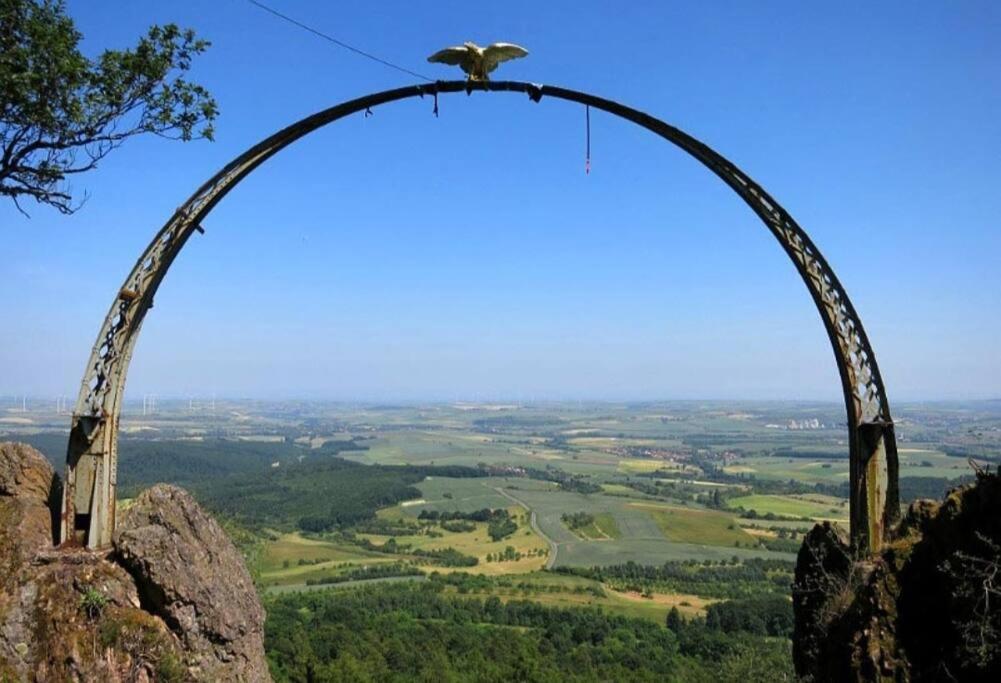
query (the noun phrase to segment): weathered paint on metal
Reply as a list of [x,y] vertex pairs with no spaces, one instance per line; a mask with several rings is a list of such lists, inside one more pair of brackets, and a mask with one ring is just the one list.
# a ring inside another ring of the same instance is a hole
[[865,551],[878,548],[890,524],[897,519],[897,469],[895,440],[889,408],[876,360],[860,319],[838,279],[808,235],[776,201],[739,168],[700,141],[650,115],[603,98],[558,87],[511,81],[448,81],[397,88],[348,101],[298,121],[261,142],[225,166],[182,205],[154,237],[119,290],[92,350],[75,408],[68,451],[61,535],[63,543],[78,540],[93,548],[109,544],[113,534],[118,421],[129,362],[146,312],[151,308],[154,295],[174,259],[214,206],[251,171],[292,142],[334,121],[394,101],[429,95],[437,102],[438,94],[481,91],[525,92],[534,103],[549,97],[575,102],[619,116],[653,132],[688,153],[730,186],[755,212],[787,253],[808,289],[825,325],[840,373],[847,411],[851,466],[851,528],[853,542]]

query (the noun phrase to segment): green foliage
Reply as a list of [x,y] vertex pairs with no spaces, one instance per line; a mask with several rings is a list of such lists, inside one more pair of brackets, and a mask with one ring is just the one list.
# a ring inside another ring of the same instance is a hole
[[454,548],[448,547],[447,548],[435,549],[430,550],[424,549],[419,549],[411,551],[411,555],[431,561],[432,563],[447,567],[465,567],[476,566],[478,563],[478,558],[464,554]]
[[673,605],[670,611],[669,611],[665,621],[666,627],[675,633],[679,633],[684,626],[684,622],[677,607]]
[[103,648],[113,648],[128,654],[137,663],[146,663],[156,674],[155,680],[167,683],[178,683],[188,678],[187,671],[174,649],[168,635],[151,615],[138,610],[116,609],[111,611],[101,623],[100,632],[100,642]]
[[942,499],[949,490],[959,485],[970,483],[975,479],[971,474],[958,478],[952,479],[937,477],[900,476],[899,481],[900,502],[908,503],[918,499]]
[[441,522],[442,529],[455,533],[466,533],[474,531],[476,529],[476,525],[474,522],[462,520],[449,520]]
[[793,614],[791,601],[783,596],[759,596],[754,598],[735,600],[729,600],[711,605],[707,608],[706,625],[712,630],[718,630],[728,633],[733,633],[743,631],[757,635],[766,635],[790,638],[793,630]]
[[536,597],[557,594],[589,595],[599,599],[607,596],[606,592],[596,583],[579,583],[562,581],[534,580],[524,576],[512,575],[491,576],[458,571],[447,573],[432,572],[427,579],[434,585],[455,588],[459,594],[492,592],[496,591],[506,595],[516,594]]
[[[126,439],[120,443],[119,478],[120,492],[127,497],[156,482],[167,482],[187,487],[200,502],[217,514],[232,519],[253,533],[269,527],[320,532],[363,522],[375,533],[387,533],[374,516],[377,509],[422,496],[413,485],[430,475],[437,477],[479,477],[481,471],[466,467],[394,466],[362,465],[331,455],[349,450],[364,450],[365,446],[353,441],[339,441],[320,449],[306,449],[290,443],[251,442],[216,439],[201,441],[171,440],[154,441]],[[39,435],[32,439],[53,461],[65,452],[65,435]]]
[[218,106],[206,89],[183,78],[195,56],[205,51],[209,43],[174,25],[152,26],[131,50],[105,50],[95,59],[89,59],[78,49],[81,37],[61,0],[0,0],[0,196],[10,197],[20,209],[20,198],[30,198],[69,214],[76,209],[66,178],[95,168],[100,160],[130,137],[147,133],[184,140],[200,137],[211,139]]
[[425,521],[440,521],[443,529],[455,532],[467,532],[475,529],[475,525],[459,523],[463,522],[486,522],[488,526],[488,534],[493,541],[498,541],[509,536],[517,531],[518,527],[506,509],[502,508],[494,509],[485,508],[471,512],[453,511],[443,512],[435,510],[422,510],[418,518]]
[[787,538],[761,538],[760,541],[767,549],[774,552],[797,553],[802,545],[801,541]]
[[778,560],[751,558],[741,561],[734,558],[730,561],[681,561],[667,562],[659,566],[644,565],[628,562],[624,564],[590,568],[576,567],[557,567],[556,572],[589,578],[609,585],[617,589],[641,592],[652,587],[656,592],[692,594],[712,598],[743,598],[771,593],[785,596],[790,594],[793,566],[791,562]]
[[583,512],[571,513],[564,513],[561,517],[562,520],[570,529],[574,530],[592,525],[595,521],[594,515],[581,511]]
[[354,525],[352,530],[356,533],[372,534],[401,537],[417,535],[422,533],[427,533],[428,530],[417,523],[403,519],[387,519],[377,518],[367,520]]
[[484,508],[469,512],[464,512],[460,510],[449,511],[427,510],[422,510],[417,519],[431,521],[466,520],[477,522],[489,522],[509,516],[507,510],[502,508],[493,509],[489,508]]
[[499,541],[513,534],[517,531],[518,527],[515,521],[511,518],[505,509],[504,515],[498,518],[491,520],[488,525],[488,534],[493,542]]
[[188,672],[186,668],[178,655],[173,652],[164,652],[160,658],[156,661],[154,669],[156,680],[165,683],[179,683],[187,678]]
[[675,672],[677,647],[672,633],[647,621],[608,616],[594,609],[559,610],[521,601],[451,599],[441,594],[441,587],[427,586],[383,586],[321,594],[299,594],[278,598],[267,605],[266,644],[275,681],[308,680],[338,680],[344,666],[358,667],[374,680],[542,681],[575,680],[659,681]]
[[[468,598],[444,592],[449,586],[470,584],[472,590],[489,578],[452,575],[420,584],[384,584],[352,590],[291,594],[275,598],[267,604],[266,649],[275,681],[395,680],[474,681],[696,681],[739,680],[743,683],[791,680],[791,663],[788,642],[708,630],[700,620],[685,622],[678,633],[647,620],[610,615],[595,608],[551,608],[530,601]],[[739,672],[740,679],[726,676]]]
[[589,482],[578,476],[561,479],[558,483],[562,490],[584,494],[590,494],[599,493],[603,490],[600,485]]
[[355,568],[340,574],[313,579],[307,579],[306,585],[322,585],[344,583],[348,582],[392,577],[413,576],[423,576],[424,572],[415,567],[400,563],[371,565]]
[[108,599],[105,595],[95,588],[91,587],[87,587],[81,597],[79,603],[79,609],[92,621],[100,617],[108,603]]
[[512,546],[506,546],[503,552],[498,552],[495,556],[495,561],[502,562],[507,562],[520,560],[523,555]]
[[251,528],[270,526],[289,528],[295,525],[304,531],[321,532],[373,518],[378,508],[395,504],[399,501],[419,497],[421,492],[412,486],[424,478],[424,473],[411,468],[367,466],[336,458],[328,458],[318,462],[294,462],[254,474],[211,480],[195,488],[198,498],[216,512],[233,517]]

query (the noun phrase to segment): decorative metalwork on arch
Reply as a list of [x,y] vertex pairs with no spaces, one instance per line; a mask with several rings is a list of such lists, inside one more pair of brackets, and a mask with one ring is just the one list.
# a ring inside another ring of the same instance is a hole
[[75,407],[68,449],[61,532],[62,543],[79,542],[95,548],[109,544],[114,529],[118,423],[127,371],[142,322],[169,267],[188,240],[219,201],[248,174],[280,150],[317,129],[342,118],[392,101],[450,93],[480,91],[525,92],[534,103],[548,97],[589,105],[640,125],[687,152],[730,186],[759,217],[787,253],[809,291],[825,325],[839,369],[846,406],[850,456],[851,536],[856,547],[864,551],[876,550],[899,515],[896,444],[890,412],[876,360],[862,323],[837,277],[808,235],[769,194],[727,159],[684,132],[640,111],[592,95],[557,87],[512,81],[482,82],[448,81],[389,90],[346,102],[309,116],[269,137],[232,161],[202,186],[172,215],[143,253],[116,296],[90,356]]

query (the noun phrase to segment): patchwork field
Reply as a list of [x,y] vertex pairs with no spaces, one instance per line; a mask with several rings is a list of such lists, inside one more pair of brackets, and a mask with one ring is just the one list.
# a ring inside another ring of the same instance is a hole
[[[458,568],[464,571],[480,574],[495,575],[530,572],[541,568],[545,565],[550,546],[531,530],[527,514],[522,508],[515,506],[507,509],[518,524],[518,530],[508,537],[495,541],[489,537],[486,523],[476,523],[474,532],[451,532],[434,529],[442,536],[416,535],[390,537],[374,534],[359,534],[360,538],[365,538],[379,546],[393,538],[397,545],[409,545],[415,550],[439,550],[450,548],[480,560],[476,566]],[[494,559],[509,549],[521,555],[520,559],[501,560]],[[456,568],[429,566],[428,571],[450,572]],[[388,518],[399,514],[391,509],[386,511]],[[500,496],[504,504],[498,506],[510,505],[510,501]],[[483,509],[481,505],[471,510]]]
[[[417,520],[423,511],[470,513],[485,508],[506,509],[519,526],[514,534],[498,541],[490,540],[485,523],[476,523],[473,531],[451,532],[434,526],[435,535],[420,534],[389,536],[367,532],[357,536],[379,547],[391,541],[414,550],[431,551],[450,548],[478,559],[476,567],[425,566],[426,571],[462,571],[493,576],[527,573],[550,566],[592,566],[633,562],[658,565],[671,560],[728,560],[735,556],[792,559],[792,554],[767,551],[760,547],[760,538],[746,531],[731,512],[654,502],[626,486],[612,486],[608,493],[584,494],[563,490],[551,482],[520,478],[462,478],[430,477],[416,485],[422,497],[378,511],[382,520]],[[404,551],[390,554],[365,550],[345,543],[288,534],[267,545],[260,562],[261,581],[269,585],[293,585],[334,575],[358,566],[401,561],[416,561]],[[768,509],[822,512],[837,503],[813,496],[783,501],[782,497],[746,496],[734,500]],[[564,515],[584,512],[594,518],[592,523],[572,531],[562,519]],[[497,561],[507,551],[508,559]]]
[[[557,546],[554,566],[585,566],[615,564],[630,561],[652,564],[661,564],[670,560],[705,559],[730,559],[733,555],[790,559],[792,555],[759,550],[757,541],[743,530],[733,515],[727,512],[649,502],[640,496],[601,493],[588,495],[552,489],[502,490],[534,511],[539,530]],[[562,515],[585,512],[614,525],[618,530],[618,536],[608,533],[611,538],[582,538],[569,529],[562,520]]]

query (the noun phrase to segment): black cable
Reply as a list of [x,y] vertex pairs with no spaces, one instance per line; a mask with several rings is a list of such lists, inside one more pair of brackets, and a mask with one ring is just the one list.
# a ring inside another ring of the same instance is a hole
[[585,171],[586,175],[589,175],[590,169],[590,160],[591,156],[590,149],[590,109],[589,105],[585,105],[586,109],[586,150]]
[[246,0],[251,4],[267,12],[326,40],[338,46],[386,66],[430,82],[435,80],[424,75],[397,65],[357,48],[347,44],[333,37],[292,18],[256,0]]

